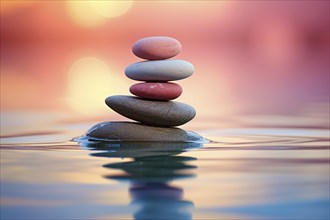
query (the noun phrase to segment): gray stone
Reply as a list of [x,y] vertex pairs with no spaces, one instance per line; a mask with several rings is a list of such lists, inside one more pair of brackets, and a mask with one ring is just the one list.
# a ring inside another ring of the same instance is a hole
[[183,103],[171,101],[156,101],[146,100],[139,98],[131,96],[121,96],[112,96],[108,97],[105,101],[108,106],[115,111],[120,114],[124,116],[133,120],[138,121],[142,123],[147,125],[168,127],[177,126],[184,124],[193,119],[196,113],[195,109],[189,105]]
[[[199,135],[193,132],[187,131],[177,128],[169,128],[148,126],[133,122],[103,122],[98,124],[97,124],[88,130],[85,135],[84,138],[95,140],[98,140],[118,142],[199,142],[200,143],[205,142],[205,139]],[[133,147],[137,145],[137,143],[133,143]],[[119,143],[115,143],[116,147]],[[145,143],[141,145],[147,146]],[[83,139],[77,140],[79,142]],[[164,146],[162,145],[160,148]]]
[[[111,158],[113,157],[122,158],[127,157],[134,158],[151,157],[168,156],[177,155],[186,151],[203,147],[203,143],[199,142],[169,142],[161,141],[163,142],[149,141],[134,141],[129,142],[125,141],[107,141],[109,142],[101,141],[93,141],[93,138],[89,137],[89,141],[83,140],[77,140],[81,146],[85,147],[93,151],[97,151],[96,153],[92,153],[91,155],[101,157],[107,157]],[[86,135],[85,139],[88,138]]]
[[188,77],[192,75],[194,71],[194,66],[190,63],[186,61],[182,60],[158,60],[154,61],[148,61],[138,62],[130,65],[126,68],[125,73],[127,77],[134,80],[143,81],[169,81],[180,80]]

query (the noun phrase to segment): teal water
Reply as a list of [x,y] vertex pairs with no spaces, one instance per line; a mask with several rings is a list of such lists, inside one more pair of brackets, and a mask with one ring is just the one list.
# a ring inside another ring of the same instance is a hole
[[160,144],[141,143],[124,146],[109,145],[102,143],[86,142],[79,144],[70,140],[82,134],[95,122],[55,121],[47,117],[49,122],[30,127],[26,124],[15,130],[15,124],[3,124],[6,129],[1,138],[1,219],[329,219],[329,157],[329,128],[322,126],[282,125],[247,125],[241,126],[237,123],[231,126],[219,128],[201,121],[194,125],[192,130],[213,141],[202,145]]

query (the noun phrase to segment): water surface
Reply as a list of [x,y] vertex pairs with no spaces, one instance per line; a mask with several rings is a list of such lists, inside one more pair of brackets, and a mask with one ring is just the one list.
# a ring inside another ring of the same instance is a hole
[[2,133],[1,144],[1,219],[329,219],[329,129],[323,126],[270,126],[250,126],[237,124],[223,128],[218,128],[202,122],[195,124],[194,131],[213,141],[196,147],[177,144],[159,145],[155,147],[150,143],[131,145],[127,147],[109,146],[103,143],[85,143],[80,145],[70,140],[82,134],[95,122],[75,122],[53,121],[36,127],[24,128],[19,131],[14,129],[15,125],[5,124],[7,131]]

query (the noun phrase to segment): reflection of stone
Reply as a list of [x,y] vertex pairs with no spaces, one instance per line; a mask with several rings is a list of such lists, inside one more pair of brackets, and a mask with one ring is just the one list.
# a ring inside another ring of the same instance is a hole
[[107,178],[122,181],[131,181],[130,193],[133,205],[137,206],[138,210],[134,214],[134,219],[164,219],[165,216],[168,219],[192,219],[191,209],[193,208],[193,202],[182,200],[183,194],[183,189],[171,185],[167,182],[177,179],[182,178],[194,177],[194,174],[185,172],[198,167],[192,165],[186,164],[186,161],[196,160],[197,159],[192,157],[170,156],[157,156],[155,157],[147,157],[137,158],[131,162],[115,163],[103,165],[104,167],[114,169],[121,169],[126,172],[121,175],[114,175],[104,176]]
[[129,157],[133,158],[146,157],[158,156],[171,155],[175,155],[183,152],[189,150],[197,148],[202,147],[202,143],[190,142],[103,142],[97,141],[93,142],[89,141],[80,142],[81,146],[87,147],[88,149],[93,150],[101,151],[102,152],[93,153],[92,156],[109,157]]
[[95,142],[85,141],[80,144],[90,149],[100,151],[90,155],[94,156],[105,157],[131,157],[135,159],[129,162],[111,163],[104,165],[105,168],[123,170],[123,174],[105,176],[105,178],[121,181],[129,181],[131,184],[129,192],[132,198],[132,205],[137,208],[133,215],[135,220],[150,219],[192,219],[192,210],[194,206],[192,202],[183,200],[183,189],[172,185],[168,182],[178,179],[192,177],[196,176],[190,171],[198,167],[186,163],[197,159],[193,157],[174,156],[190,149],[201,147],[201,143],[184,143],[140,142]]
[[105,167],[115,169],[121,169],[127,173],[119,175],[104,176],[107,178],[119,180],[127,180],[135,183],[138,182],[167,182],[176,179],[185,178],[194,176],[194,174],[183,172],[189,169],[194,169],[197,167],[183,163],[185,162],[182,161],[193,160],[196,158],[187,157],[171,156],[158,156],[160,157],[141,158],[134,160],[136,161],[119,163],[107,164],[103,166]]
[[144,199],[151,198],[159,198],[160,196],[164,199],[172,199],[177,200],[181,199],[183,195],[183,190],[180,188],[167,185],[169,184],[163,183],[146,183],[142,184],[135,184],[131,186],[129,191],[131,196],[134,198]]
[[182,200],[183,192],[181,188],[171,186],[165,183],[146,183],[134,185],[130,187],[130,194],[133,199],[132,204],[137,206],[138,210],[134,214],[134,219],[140,220],[145,219],[192,219],[192,215],[191,212],[193,207],[193,203],[189,201]]

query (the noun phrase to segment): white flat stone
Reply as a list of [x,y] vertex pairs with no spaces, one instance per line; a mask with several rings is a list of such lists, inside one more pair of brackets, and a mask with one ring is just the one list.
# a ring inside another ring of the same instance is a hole
[[180,80],[188,77],[192,75],[194,71],[194,66],[190,63],[186,61],[182,60],[157,60],[153,61],[148,61],[138,62],[130,65],[126,68],[125,73],[127,77],[134,80],[143,81],[171,81]]

